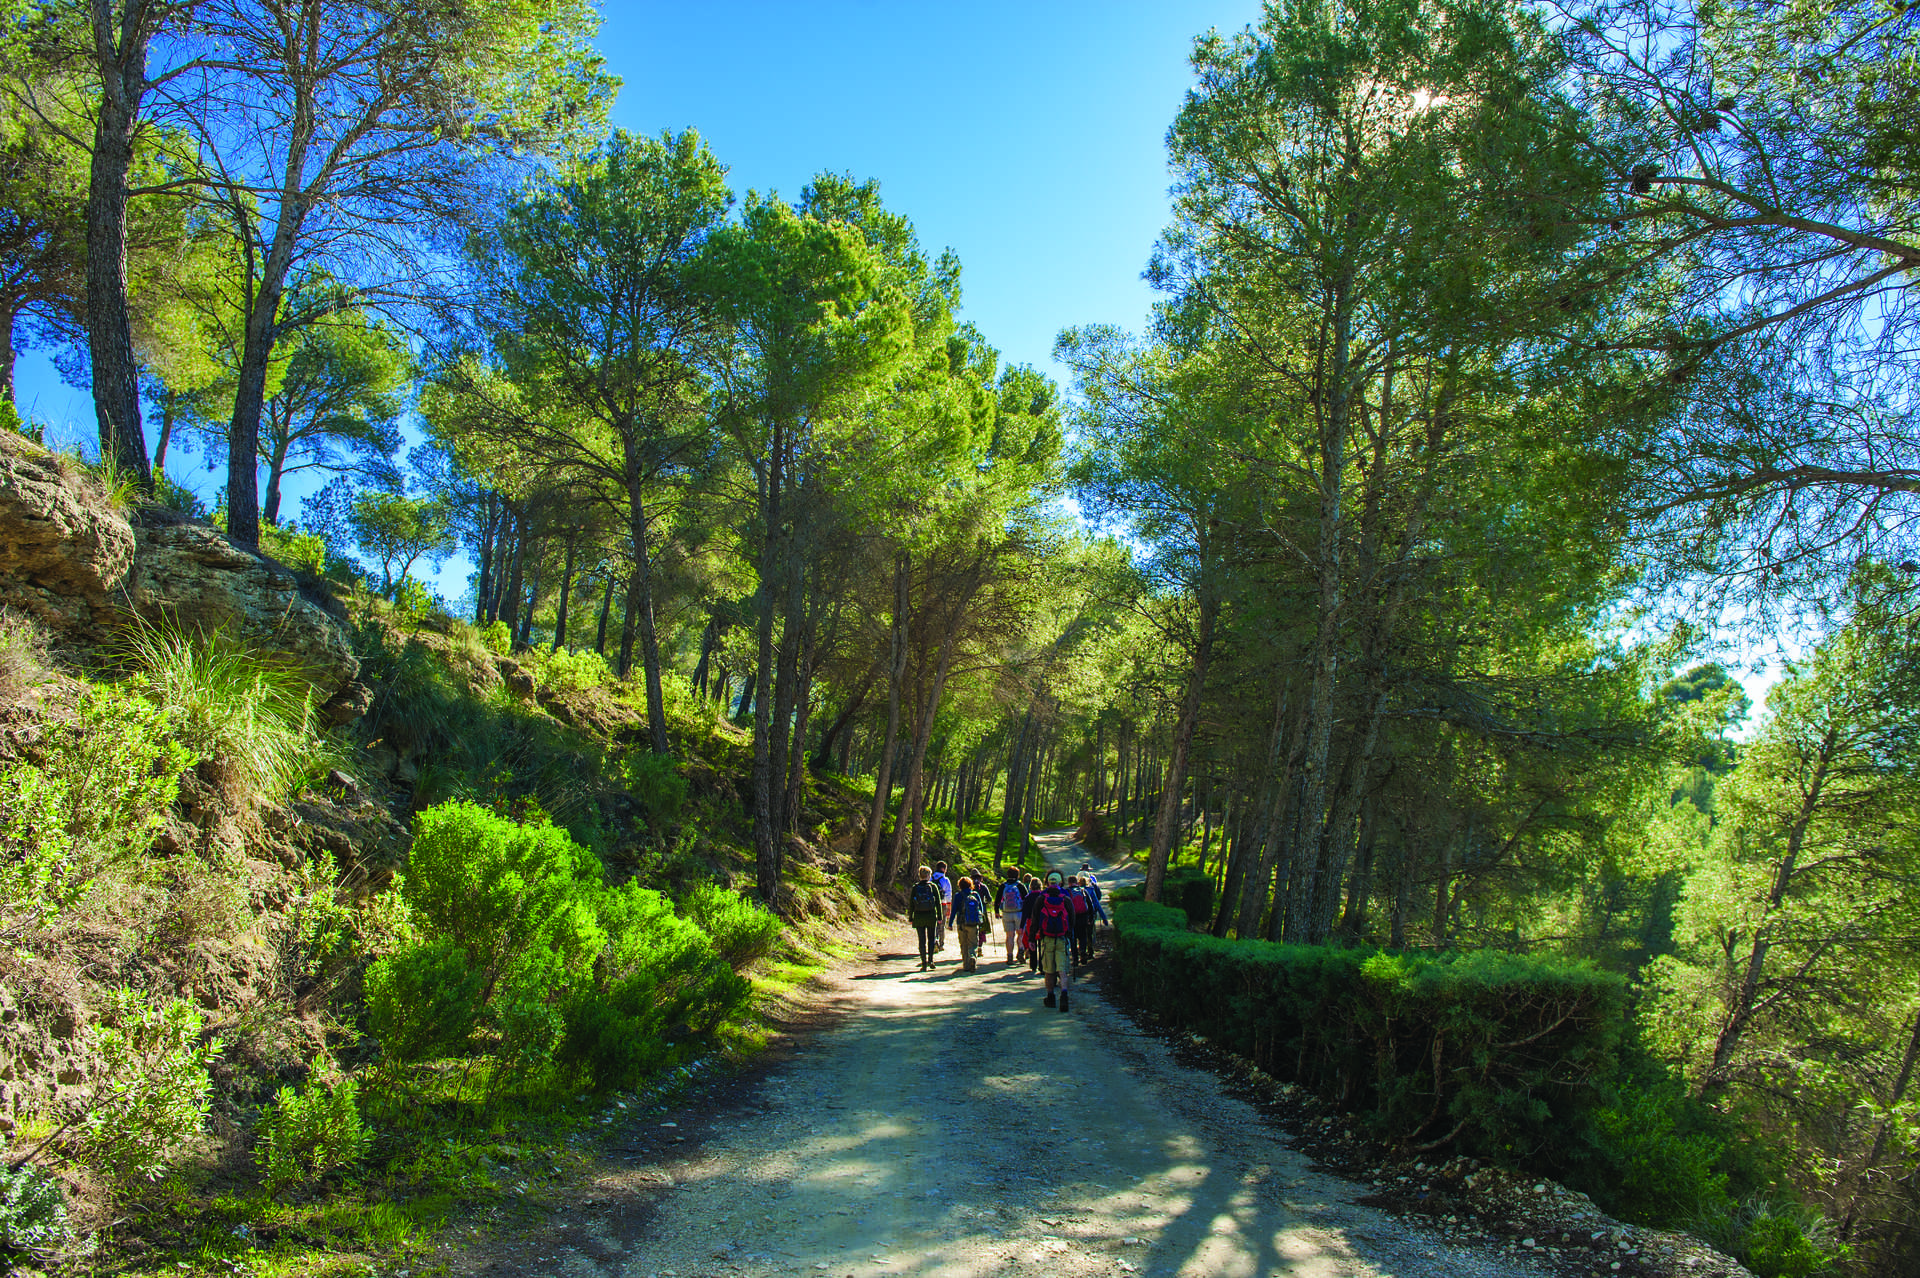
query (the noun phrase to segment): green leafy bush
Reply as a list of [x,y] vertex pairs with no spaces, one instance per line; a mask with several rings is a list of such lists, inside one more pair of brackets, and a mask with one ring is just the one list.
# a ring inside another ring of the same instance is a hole
[[220,1040],[203,1036],[204,1016],[198,1008],[184,1000],[120,990],[109,997],[103,1024],[95,1029],[94,1046],[100,1063],[98,1088],[79,1127],[78,1144],[87,1162],[117,1181],[156,1180],[171,1163],[181,1145],[201,1130],[210,1105],[209,1065],[221,1054]]
[[1678,1084],[1665,1079],[1650,1083],[1629,1080],[1614,1087],[1611,1099],[1592,1114],[1596,1165],[1580,1179],[1599,1204],[1618,1216],[1661,1227],[1683,1227],[1697,1218],[1724,1214],[1732,1208],[1724,1162],[1729,1142],[1720,1130],[1721,1120],[1707,1106],[1689,1098]]
[[327,548],[324,539],[318,535],[263,523],[260,527],[260,550],[287,567],[316,576],[325,570],[327,559]]
[[536,648],[527,654],[526,661],[540,687],[561,692],[570,692],[603,686],[612,680],[612,674],[603,656],[591,650],[580,650]]
[[1206,1035],[1278,1076],[1290,1079],[1363,1114],[1379,1135],[1410,1151],[1456,1148],[1507,1162],[1555,1166],[1581,1145],[1600,1092],[1593,1084],[1614,1077],[1625,1012],[1624,982],[1581,963],[1488,952],[1423,956],[1221,939],[1187,931],[1185,911],[1125,902],[1115,908],[1122,989],[1170,1022]]
[[222,630],[196,634],[166,624],[137,629],[128,645],[142,691],[169,712],[179,737],[200,756],[228,799],[238,805],[285,797],[305,780],[323,774],[340,762],[339,752],[319,736],[313,713],[311,683],[298,671]]
[[1797,1205],[1776,1203],[1765,1197],[1753,1197],[1731,1209],[1706,1215],[1693,1222],[1693,1231],[1717,1249],[1738,1259],[1759,1278],[1810,1278],[1833,1273],[1847,1260],[1850,1249],[1833,1241],[1825,1221],[1818,1214]]
[[386,1060],[410,1063],[459,1054],[477,1026],[485,972],[468,967],[466,951],[451,939],[444,938],[405,947],[371,965],[362,979],[370,1033],[379,1044]]
[[0,1165],[0,1251],[22,1253],[44,1259],[75,1249],[77,1240],[71,1226],[59,1181],[36,1165],[28,1164],[16,1168]]
[[507,655],[511,652],[513,639],[511,629],[505,621],[496,619],[485,627],[480,633],[481,640],[487,648],[497,655]]
[[687,1040],[712,1031],[727,1013],[746,999],[752,988],[715,951],[706,933],[693,921],[677,916],[665,896],[631,882],[604,894],[601,905],[610,943],[591,981],[580,988],[568,1005],[562,1057],[585,1067],[604,1086],[625,1084],[674,1060]]
[[680,773],[673,758],[643,750],[630,750],[620,760],[618,780],[622,788],[630,794],[655,827],[669,825],[681,819],[689,794],[688,782]]
[[303,1094],[284,1086],[262,1113],[254,1159],[263,1172],[268,1192],[277,1192],[289,1186],[312,1184],[331,1173],[351,1169],[364,1158],[373,1139],[358,1110],[356,1083],[346,1078],[330,1088],[311,1083]]
[[[499,1035],[498,1055],[529,1070],[554,1062],[580,1068],[601,1085],[618,1085],[674,1058],[683,1043],[710,1030],[750,992],[697,921],[678,916],[665,896],[632,883],[609,888],[596,856],[546,821],[518,823],[471,803],[448,803],[419,813],[404,894],[423,940],[374,966],[367,978],[369,1027],[397,1061],[454,1051],[476,1024],[490,1025]],[[764,926],[747,906],[713,900],[706,905],[729,930],[729,942],[744,953],[763,943]]]
[[696,885],[681,903],[684,913],[702,928],[711,939],[715,951],[733,967],[739,968],[772,952],[779,939],[780,920],[764,907],[717,883],[704,882]]
[[73,719],[48,730],[40,764],[16,763],[0,769],[0,941],[32,935],[82,898],[100,873],[145,851],[176,795],[180,775],[192,761],[192,754],[169,738],[173,726],[167,715],[152,703],[110,686],[88,686],[78,702]]

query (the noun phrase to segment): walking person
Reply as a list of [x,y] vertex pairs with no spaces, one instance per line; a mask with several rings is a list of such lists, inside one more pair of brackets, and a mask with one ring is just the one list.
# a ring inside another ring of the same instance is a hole
[[1068,1011],[1072,968],[1072,903],[1064,888],[1063,875],[1056,871],[1049,873],[1046,886],[1036,897],[1037,902],[1029,927],[1030,943],[1036,951],[1039,968],[1046,982],[1045,1007],[1056,1007],[1056,984],[1058,988],[1057,1005],[1062,1012]]
[[[1111,925],[1111,920],[1104,909],[1102,894],[1096,878],[1091,872],[1084,872],[1082,876],[1088,891],[1094,912],[1099,922]],[[1087,871],[1087,866],[1083,863],[1082,871]]]
[[918,867],[916,880],[909,892],[909,917],[917,933],[921,971],[930,970],[934,964],[934,939],[938,920],[941,912],[939,890],[932,880],[932,872],[927,866]]
[[1015,962],[1020,943],[1020,934],[1024,918],[1025,892],[1019,880],[1018,870],[1010,867],[1003,870],[1004,882],[1000,890],[999,907],[1005,938],[1006,963],[1010,966]]
[[1073,912],[1073,947],[1074,963],[1083,965],[1091,962],[1093,949],[1093,925],[1095,916],[1085,875],[1076,875],[1069,880],[1067,891],[1072,903]]
[[1038,908],[1041,894],[1041,884],[1035,876],[1027,875],[1025,880],[1026,896],[1023,906],[1022,929],[1023,950],[1030,972],[1039,972],[1038,948],[1033,942],[1033,920]]
[[986,918],[986,911],[970,877],[962,876],[955,885],[955,894],[949,912],[949,923],[957,929],[963,971],[976,971],[976,956],[980,939],[980,930]]
[[936,922],[936,951],[943,951],[946,947],[945,922],[946,916],[950,909],[953,896],[953,886],[947,875],[947,864],[943,859],[934,863],[931,879],[940,894],[940,904]]

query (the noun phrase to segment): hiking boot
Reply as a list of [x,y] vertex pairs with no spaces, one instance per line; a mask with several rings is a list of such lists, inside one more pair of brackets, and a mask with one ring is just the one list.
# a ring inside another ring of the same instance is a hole
[[1044,1001],[1044,1005],[1050,1008],[1056,1006],[1056,998],[1054,992],[1050,991],[1046,995]]
[[1064,1013],[1069,1010],[1069,996],[1067,992],[1063,990],[1060,995],[1059,1000],[1059,1010]]

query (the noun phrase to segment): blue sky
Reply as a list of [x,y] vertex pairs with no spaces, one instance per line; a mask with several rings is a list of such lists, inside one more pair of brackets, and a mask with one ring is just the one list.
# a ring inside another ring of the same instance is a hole
[[[1153,296],[1139,276],[1168,213],[1164,135],[1192,78],[1186,59],[1193,37],[1213,26],[1237,30],[1258,18],[1258,0],[1007,2],[937,5],[910,0],[786,0],[752,3],[607,1],[600,47],[623,84],[613,122],[636,133],[697,128],[729,170],[736,192],[776,190],[792,198],[812,175],[826,169],[879,180],[886,204],[912,219],[929,254],[952,247],[963,262],[963,312],[1010,361],[1034,364],[1059,376],[1049,351],[1060,328],[1094,321],[1140,328]],[[52,441],[91,440],[95,430],[90,400],[63,384],[41,352],[19,361],[19,399],[24,412],[49,424]],[[168,468],[210,500],[221,482],[195,455]],[[290,485],[292,510],[308,485]]]

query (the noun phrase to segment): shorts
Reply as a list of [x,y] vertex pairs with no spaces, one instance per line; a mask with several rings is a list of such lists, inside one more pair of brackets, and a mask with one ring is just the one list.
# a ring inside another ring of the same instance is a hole
[[1041,936],[1036,939],[1040,970],[1043,975],[1060,975],[1070,971],[1070,937]]
[[1001,915],[1003,927],[1008,937],[1018,937],[1022,926],[1023,918],[1021,913],[1017,911],[1005,912]]

